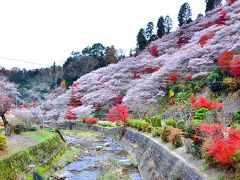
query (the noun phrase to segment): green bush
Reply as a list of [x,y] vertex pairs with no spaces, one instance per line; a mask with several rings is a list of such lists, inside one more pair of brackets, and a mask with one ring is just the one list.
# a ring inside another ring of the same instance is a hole
[[183,130],[184,128],[185,121],[183,120],[181,120],[177,122],[176,125],[177,128]]
[[234,115],[236,120],[238,121],[238,124],[240,124],[240,110],[236,111]]
[[97,124],[103,127],[115,127],[115,125],[109,122],[105,122],[107,123],[99,123]]
[[150,124],[148,122],[140,120],[133,120],[129,119],[127,122],[127,126],[128,125],[134,128],[135,128],[139,131],[141,131],[141,130],[145,132],[151,132],[152,128]]
[[209,83],[209,87],[212,92],[218,92],[222,90],[223,90],[223,86],[222,86],[224,75],[224,73],[222,72],[220,67],[219,67],[215,68],[215,69],[208,78]]
[[152,137],[157,137],[161,136],[162,132],[164,128],[162,127],[154,127],[152,130]]
[[141,130],[143,130],[144,132],[148,132],[147,131],[150,126],[151,125],[147,122],[143,121],[142,123],[141,121]]
[[161,118],[162,120],[161,116],[155,115],[156,116],[152,116],[151,121],[153,126],[156,127],[162,127]]
[[206,116],[211,112],[207,109],[205,108],[201,108],[197,110],[196,109],[195,116],[193,116],[194,119],[199,120],[204,120],[208,117]]
[[184,100],[188,100],[189,98],[189,96],[187,92],[179,92],[178,94],[177,92],[176,99],[176,100],[180,100],[178,101]]
[[151,117],[146,117],[145,120],[147,122],[150,124],[151,124]]
[[237,151],[237,153],[235,153],[235,155],[231,157],[231,159],[233,163],[235,166],[236,171],[235,174],[235,179],[240,179],[240,151]]
[[0,135],[0,150],[4,150],[6,148],[7,140],[5,135],[4,137],[1,133]]
[[171,119],[167,120],[166,119],[165,125],[168,126],[169,125],[175,128],[176,126],[176,121]]

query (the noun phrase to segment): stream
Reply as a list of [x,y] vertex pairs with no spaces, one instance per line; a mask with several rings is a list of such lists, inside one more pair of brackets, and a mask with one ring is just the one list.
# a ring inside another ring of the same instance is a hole
[[110,141],[107,141],[105,137],[101,136],[98,141],[90,142],[86,139],[80,139],[73,137],[64,135],[64,137],[68,142],[69,145],[80,148],[84,147],[90,150],[88,151],[95,152],[90,155],[83,156],[75,158],[76,160],[67,165],[61,170],[61,174],[59,174],[59,179],[78,180],[95,180],[100,178],[102,174],[102,170],[104,165],[103,162],[109,159],[115,162],[120,166],[121,173],[128,177],[128,179],[135,180],[142,180],[141,176],[136,166],[136,162],[125,150],[115,143]]

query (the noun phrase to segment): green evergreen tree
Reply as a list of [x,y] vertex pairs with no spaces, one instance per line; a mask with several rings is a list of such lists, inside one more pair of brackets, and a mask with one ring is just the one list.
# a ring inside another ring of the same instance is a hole
[[160,39],[165,33],[165,29],[164,20],[163,16],[160,16],[157,23],[157,35]]
[[206,11],[205,9],[206,12],[214,9],[216,0],[205,0],[206,4]]
[[146,32],[146,38],[149,43],[150,41],[150,40],[153,34],[154,25],[153,22],[149,22],[147,25]]
[[192,18],[192,13],[190,7],[190,6],[186,1],[181,7],[178,14],[179,27],[180,27],[185,24],[192,22],[191,16]]
[[137,48],[140,50],[144,50],[146,47],[148,43],[147,44],[147,40],[145,36],[145,30],[142,28],[141,28],[137,36]]
[[172,18],[171,20],[170,16],[167,15],[165,18],[164,23],[165,28],[165,32],[166,34],[170,33],[171,29],[172,29],[173,23]]

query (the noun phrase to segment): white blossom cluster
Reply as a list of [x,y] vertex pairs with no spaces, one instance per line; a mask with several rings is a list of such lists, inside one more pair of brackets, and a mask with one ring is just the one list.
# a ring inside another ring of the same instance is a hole
[[[207,13],[204,18],[199,18],[191,23],[184,25],[175,31],[167,35],[162,38],[152,42],[149,46],[136,57],[129,57],[124,59],[119,62],[97,70],[83,76],[76,81],[76,87],[72,87],[67,93],[69,98],[72,95],[75,99],[80,100],[84,103],[83,106],[78,107],[73,111],[80,115],[86,116],[84,112],[91,113],[94,105],[98,104],[102,106],[103,110],[109,110],[112,106],[113,98],[120,94],[124,96],[123,103],[128,105],[128,107],[133,109],[134,104],[148,104],[156,101],[156,99],[164,95],[165,82],[171,73],[176,73],[182,79],[190,75],[194,78],[208,75],[218,65],[217,61],[220,55],[227,49],[235,51],[238,54],[240,54],[240,13],[234,13],[240,10],[240,0],[230,6],[219,7]],[[215,34],[213,38],[208,40],[206,45],[202,47],[199,42],[202,36],[209,33]],[[216,24],[220,17],[220,13],[225,11],[227,12],[225,25],[219,26]],[[159,56],[155,57],[147,49],[154,45],[158,47]],[[189,41],[180,47],[177,43],[182,36]],[[148,68],[160,68],[152,73],[141,73]],[[135,72],[141,72],[137,74],[141,77],[139,78],[134,78]],[[206,29],[206,25],[210,22],[214,24]],[[63,95],[55,101],[63,101]]]

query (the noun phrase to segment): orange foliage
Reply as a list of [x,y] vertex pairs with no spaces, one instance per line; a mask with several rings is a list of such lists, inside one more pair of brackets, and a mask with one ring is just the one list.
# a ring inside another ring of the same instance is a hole
[[214,34],[212,33],[208,33],[210,34],[203,35],[199,41],[199,42],[202,48],[205,44],[207,44],[207,42],[208,40],[213,38],[214,36]]
[[231,69],[230,65],[234,55],[235,55],[235,52],[233,51],[225,50],[223,55],[220,55],[220,57],[218,61],[218,62],[220,66],[225,72],[229,72]]

